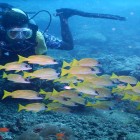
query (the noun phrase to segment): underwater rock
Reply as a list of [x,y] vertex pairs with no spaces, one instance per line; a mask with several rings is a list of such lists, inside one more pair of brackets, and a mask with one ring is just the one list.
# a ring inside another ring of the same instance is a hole
[[38,134],[31,132],[23,132],[25,133],[21,134],[21,136],[20,136],[15,140],[42,140],[42,139]]
[[117,74],[123,75],[123,74],[127,75],[130,74],[134,76],[140,74],[140,57],[134,55],[134,56],[129,57],[119,56],[109,55],[105,55],[103,58],[103,56],[97,59],[101,60],[100,61],[102,65],[102,69],[103,69],[105,73],[113,73],[113,72]]
[[126,136],[126,140],[140,140],[140,133],[130,133]]
[[71,129],[65,125],[58,123],[51,124],[45,123],[41,123],[43,124],[39,124],[34,126],[23,133],[18,137],[17,138],[16,140],[43,140],[57,138],[57,135],[62,135],[63,139],[64,140],[73,140],[75,139],[73,135],[73,133]]

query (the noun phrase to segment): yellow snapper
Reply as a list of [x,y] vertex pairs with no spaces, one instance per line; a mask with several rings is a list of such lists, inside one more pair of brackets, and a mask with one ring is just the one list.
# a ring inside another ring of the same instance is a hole
[[109,109],[112,105],[113,107],[113,103],[110,101],[97,101],[94,103],[89,102],[85,105],[88,107],[92,107],[98,109]]
[[67,74],[95,74],[94,69],[93,69],[89,67],[77,66],[73,66],[75,67],[71,67],[71,68],[67,70],[68,69],[61,69],[61,76],[63,76]]
[[33,68],[29,67],[31,66],[25,63],[11,62],[6,64],[3,66],[4,65],[0,65],[0,70],[3,69],[5,69],[5,71],[9,71],[13,70],[20,71],[26,70],[30,70]]
[[46,105],[49,109],[59,108],[63,106],[61,103],[57,102],[52,102]]
[[49,99],[52,95],[52,92],[47,92],[42,89],[40,89],[39,94],[41,94],[45,95],[45,99]]
[[76,106],[75,103],[68,99],[68,100],[65,99],[61,97],[53,97],[51,98],[55,101],[53,102],[58,102],[64,105],[69,106]]
[[97,91],[99,95],[98,95],[94,98],[100,98],[111,97],[111,93],[110,89],[103,87],[94,87],[96,91]]
[[90,79],[86,79],[84,80],[91,83],[95,86],[113,86],[113,84],[111,80],[105,77],[93,77]]
[[45,111],[55,111],[60,112],[58,111],[63,112],[70,112],[70,109],[65,107],[60,103],[56,102],[53,102],[46,105],[47,106],[47,110]]
[[83,82],[84,83],[78,83],[78,85],[76,86],[73,84],[71,82],[70,87],[70,88],[74,88],[76,91],[81,92],[85,94],[91,95],[94,96],[98,95],[98,93],[99,92],[95,91],[94,87],[91,87],[91,85],[87,86],[87,84]]
[[33,100],[33,99],[37,100],[35,99],[44,99],[42,97],[38,97],[38,92],[31,90],[16,90],[12,92],[7,92],[9,91],[4,90],[4,94],[2,98],[3,99],[9,96],[11,96],[13,98],[29,99]]
[[29,77],[33,78],[48,79],[53,79],[54,77],[54,79],[58,78],[59,73],[57,73],[54,69],[50,68],[41,68],[43,69],[39,69],[35,71],[30,73],[28,72],[23,72],[24,74],[24,78]]
[[34,64],[45,65],[49,65],[58,64],[55,59],[49,56],[43,55],[34,55],[30,56],[27,58],[26,58],[22,56],[18,55],[19,59],[18,63],[23,63],[21,62],[27,61],[29,63]]
[[70,98],[74,98],[79,97],[78,93],[79,95],[79,92],[72,90],[64,90],[59,92],[54,89],[52,93],[52,96],[56,96],[57,95],[61,97]]
[[[86,80],[95,78],[99,77],[95,74],[68,74],[68,76],[66,77],[72,78],[70,77],[75,77],[80,80],[85,80],[86,78]],[[73,82],[72,81],[72,83],[73,83]]]
[[97,60],[90,58],[86,58],[79,60],[79,61],[75,59],[70,63],[70,64],[64,61],[63,64],[62,68],[63,66],[63,68],[69,66],[81,66],[90,67],[99,66],[99,62]]
[[79,93],[79,92],[72,90],[65,90],[58,92],[55,90],[53,90],[52,96],[57,96],[69,99],[69,101],[80,104],[85,104],[85,99],[78,95]]
[[137,84],[138,80],[134,77],[130,76],[117,76],[117,75],[113,73],[111,77],[109,78],[113,79],[117,79],[122,82],[132,84]]
[[21,76],[22,75],[16,74],[6,74],[4,71],[2,79],[3,78],[7,78],[7,80],[12,81],[15,83],[30,83],[30,81],[28,81]]
[[85,105],[86,100],[83,98],[79,96],[80,97],[72,97],[70,100],[75,103],[83,105]]
[[18,112],[22,110],[30,111],[37,112],[44,110],[46,110],[45,105],[46,104],[40,103],[32,103],[30,104],[26,104],[28,105],[24,106],[20,104],[19,105]]

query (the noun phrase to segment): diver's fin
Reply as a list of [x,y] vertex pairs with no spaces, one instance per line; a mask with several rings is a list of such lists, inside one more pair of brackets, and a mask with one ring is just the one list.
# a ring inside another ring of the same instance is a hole
[[91,13],[80,11],[75,9],[65,8],[60,8],[62,9],[57,9],[56,12],[56,16],[60,16],[66,19],[74,15],[83,16],[83,17],[96,18],[103,18],[107,19],[118,20],[125,21],[126,19],[127,18],[116,15],[106,14],[95,13]]

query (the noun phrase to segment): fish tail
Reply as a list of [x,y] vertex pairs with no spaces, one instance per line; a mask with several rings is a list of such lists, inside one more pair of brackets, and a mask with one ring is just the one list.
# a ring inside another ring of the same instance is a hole
[[26,61],[26,58],[22,56],[18,55],[19,61],[18,59],[18,63],[22,63],[22,62]]
[[3,78],[7,78],[8,75],[4,72],[3,73],[2,79]]
[[70,70],[62,69],[61,70],[61,76],[63,76],[69,73],[67,72]]
[[25,107],[23,105],[19,104],[18,112],[20,112],[20,111],[25,109]]
[[71,65],[65,61],[63,61],[62,69],[63,68],[65,68],[66,67]]
[[114,93],[118,91],[118,89],[116,88],[112,88],[112,93]]
[[23,77],[26,78],[31,76],[32,75],[28,72],[23,72]]
[[137,82],[136,86],[140,86],[140,82]]
[[4,99],[9,96],[11,96],[11,92],[9,92],[5,90],[4,89],[4,94],[2,98],[3,99]]
[[124,98],[123,96],[122,100],[127,100],[132,98],[132,95],[130,95],[126,93],[125,92]]
[[118,79],[118,77],[114,72],[110,78],[113,79]]
[[0,70],[5,68],[4,67],[3,65],[0,65]]

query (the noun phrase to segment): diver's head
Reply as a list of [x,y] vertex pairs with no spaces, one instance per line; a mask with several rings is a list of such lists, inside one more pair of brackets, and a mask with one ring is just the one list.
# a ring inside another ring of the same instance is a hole
[[27,42],[29,38],[30,39],[31,39],[33,35],[33,31],[29,25],[29,19],[27,14],[21,10],[16,8],[12,8],[12,9],[6,11],[3,15],[2,20],[2,24],[5,30],[6,39],[8,43],[12,45],[12,48],[9,49],[13,50],[17,50],[16,51],[20,50],[24,50],[26,46],[25,47],[25,42]]
[[8,40],[12,41],[12,42],[19,40],[24,40],[28,39],[32,37],[32,30],[28,27],[29,19],[26,13],[21,10],[16,8],[12,8],[11,10],[5,12],[3,16],[2,23],[2,24],[6,31],[6,33]]
[[3,14],[2,23],[3,27],[5,28],[20,27],[24,26],[24,25],[29,23],[29,19],[27,14],[21,10],[16,8],[12,8],[12,9],[7,11]]

